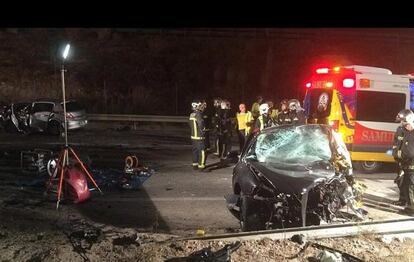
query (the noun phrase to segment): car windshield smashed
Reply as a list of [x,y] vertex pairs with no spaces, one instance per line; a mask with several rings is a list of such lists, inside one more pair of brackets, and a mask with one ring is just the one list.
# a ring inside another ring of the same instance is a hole
[[290,165],[308,165],[317,161],[329,161],[332,156],[331,149],[329,143],[329,135],[327,131],[323,126],[317,125],[306,125],[302,126],[293,126],[285,128],[277,128],[270,132],[263,133],[258,136],[255,143],[248,152],[246,158],[254,159],[259,162],[263,163],[281,165],[279,164]]

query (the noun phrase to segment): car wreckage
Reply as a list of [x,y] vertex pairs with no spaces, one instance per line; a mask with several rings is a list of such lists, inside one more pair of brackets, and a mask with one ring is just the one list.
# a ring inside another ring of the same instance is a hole
[[354,217],[358,219],[364,219],[365,211],[359,207],[363,186],[355,181],[352,172],[352,166],[349,153],[339,134],[326,125],[311,124],[298,126],[290,125],[273,127],[264,130],[248,142],[245,146],[239,160],[234,169],[232,178],[233,194],[226,196],[227,205],[232,214],[239,219],[242,231],[252,231],[270,229],[306,226],[332,222],[339,214],[340,209],[347,206],[352,212]]
[[[64,125],[63,103],[52,99],[43,99],[28,103],[13,103],[9,105],[0,106],[0,122],[4,129],[9,132],[16,132],[27,134],[34,132],[43,132],[55,135],[63,135]],[[68,130],[80,129],[86,126],[88,122],[85,109],[76,101],[71,100],[66,102],[66,110],[67,126]]]

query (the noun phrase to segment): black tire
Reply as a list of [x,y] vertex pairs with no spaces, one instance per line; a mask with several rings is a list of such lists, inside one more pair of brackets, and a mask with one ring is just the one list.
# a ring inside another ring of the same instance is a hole
[[48,133],[52,135],[59,136],[61,135],[63,130],[61,126],[58,122],[54,121],[53,121],[48,124]]
[[260,214],[262,210],[260,207],[262,205],[256,200],[255,200],[248,196],[242,195],[241,198],[240,209],[241,218],[240,222],[241,230],[245,232],[248,231],[253,231],[264,230],[265,228],[265,222],[263,218],[263,214]]
[[383,164],[382,162],[372,161],[355,161],[354,164],[355,168],[359,171],[363,172],[364,173],[374,173],[378,171],[382,168]]

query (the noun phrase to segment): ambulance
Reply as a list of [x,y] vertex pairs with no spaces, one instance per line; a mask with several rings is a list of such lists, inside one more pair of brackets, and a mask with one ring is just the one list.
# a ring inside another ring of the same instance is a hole
[[391,149],[395,132],[399,124],[396,120],[396,116],[401,109],[414,109],[414,75],[395,75],[388,69],[366,66],[353,65],[349,66],[339,66],[330,68],[326,67],[316,69],[305,84],[306,90],[304,102],[304,108],[309,123],[329,124],[335,130],[340,133],[350,152],[352,161],[355,168],[363,172],[370,173],[376,172],[385,162],[394,162],[393,157],[386,152]]

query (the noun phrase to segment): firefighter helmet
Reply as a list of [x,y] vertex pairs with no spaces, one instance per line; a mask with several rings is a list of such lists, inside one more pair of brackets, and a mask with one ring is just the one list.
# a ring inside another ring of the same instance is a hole
[[414,127],[414,113],[411,112],[411,114],[409,114],[406,116],[404,121],[402,122],[406,125],[410,125],[413,129]]
[[269,109],[269,105],[266,103],[264,103],[260,105],[259,108],[260,115],[267,114]]
[[225,100],[221,100],[221,109],[230,109],[230,103],[229,101],[224,99]]
[[412,115],[414,114],[410,109],[405,109],[401,110],[397,115],[396,118],[396,122],[406,122],[407,120],[406,121],[407,116]]
[[297,99],[292,99],[290,100],[289,101],[289,110],[295,111],[301,108],[300,103]]
[[222,99],[220,98],[215,98],[214,101],[214,107],[220,107],[221,105],[221,103]]
[[200,111],[202,108],[203,103],[201,101],[197,100],[195,102],[194,100],[191,104],[192,110],[196,111]]

